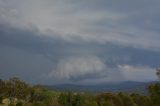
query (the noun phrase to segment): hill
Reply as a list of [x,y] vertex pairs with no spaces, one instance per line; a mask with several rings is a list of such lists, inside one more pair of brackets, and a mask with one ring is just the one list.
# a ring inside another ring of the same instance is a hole
[[134,92],[144,94],[148,93],[147,92],[147,86],[151,83],[155,83],[153,82],[141,82],[125,81],[127,82],[111,83],[106,83],[94,85],[84,85],[68,84],[52,85],[45,85],[44,87],[51,90],[69,91],[78,91],[80,92],[85,91],[83,92],[87,91],[96,93],[103,92],[123,92],[127,93]]

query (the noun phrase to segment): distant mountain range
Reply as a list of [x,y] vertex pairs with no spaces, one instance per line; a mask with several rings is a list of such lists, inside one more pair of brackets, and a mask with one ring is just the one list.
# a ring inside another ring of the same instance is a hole
[[68,84],[52,85],[45,85],[44,87],[51,90],[67,91],[85,92],[92,92],[96,93],[103,92],[122,92],[129,93],[134,92],[136,93],[147,94],[147,86],[152,83],[156,83],[154,82],[141,82],[125,81],[127,82],[111,83],[100,84],[94,85],[84,85]]

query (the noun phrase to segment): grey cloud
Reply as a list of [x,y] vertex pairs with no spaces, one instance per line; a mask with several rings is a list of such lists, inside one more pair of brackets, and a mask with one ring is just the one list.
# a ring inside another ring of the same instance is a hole
[[[0,37],[0,45],[1,45],[0,49],[1,53],[0,54],[1,70],[1,74],[0,74],[2,78],[8,78],[12,76],[17,76],[21,77],[26,80],[33,83],[39,82],[40,83],[46,83],[50,84],[57,83],[62,83],[66,81],[59,81],[53,77],[48,78],[45,76],[52,71],[52,76],[54,76],[54,72],[60,73],[61,72],[68,73],[68,78],[69,76],[68,82],[78,83],[82,84],[83,83],[98,83],[112,81],[121,81],[125,79],[122,73],[118,67],[117,69],[117,64],[131,64],[136,66],[139,65],[143,66],[147,65],[153,69],[159,66],[159,52],[140,49],[131,48],[123,46],[119,46],[114,44],[109,43],[104,45],[98,43],[76,42],[66,42],[65,40],[57,38],[51,38],[47,36],[39,36],[35,30],[21,30],[16,28],[8,27],[3,25],[0,29],[1,36]],[[72,69],[76,69],[78,71],[73,72],[68,69],[64,69],[68,67],[66,65],[67,63],[72,66]],[[89,68],[82,67],[83,63],[89,64]],[[66,78],[62,73],[61,79],[65,79]],[[98,61],[98,65],[96,65],[94,60]],[[82,64],[80,68],[78,64],[73,63],[78,63]],[[98,66],[103,66],[101,71]],[[125,74],[126,77],[131,74]],[[83,72],[84,69],[88,71]],[[142,72],[147,76],[143,70]],[[126,73],[128,72],[123,72]],[[153,78],[155,77],[150,77]]]
[[0,44],[5,46],[15,47],[13,48],[21,49],[27,52],[31,52],[31,53],[43,55],[47,58],[51,60],[55,61],[60,58],[63,58],[67,56],[88,55],[96,55],[107,60],[107,64],[117,64],[122,63],[127,64],[125,63],[148,65],[154,67],[158,67],[160,59],[159,52],[157,51],[153,51],[142,49],[133,48],[114,44],[112,43],[103,44],[95,43],[89,43],[81,41],[77,42],[68,42],[62,39],[58,38],[54,38],[47,36],[40,36],[36,30],[22,30],[3,25],[1,25],[0,28],[0,35],[1,33],[0,40]]
[[[132,71],[131,72],[125,67],[116,67],[119,65],[128,64],[129,70],[142,70],[140,73],[147,77],[151,74],[150,79],[138,79],[141,80],[154,80],[153,70],[159,66],[160,60],[160,54],[159,18],[159,1],[155,0],[149,1],[151,0],[132,1],[122,0],[124,1],[102,0],[99,1],[95,0],[70,0],[66,1],[62,0],[26,0],[28,1],[16,0],[12,1],[8,0],[0,0],[0,64],[1,62],[0,71],[0,77],[5,78],[15,75],[25,78],[27,80],[31,79],[41,83],[54,83],[58,81],[54,77],[54,73],[50,79],[45,76],[53,70],[53,73],[57,71],[57,75],[61,75],[60,72],[69,73],[63,78],[67,78],[71,81],[79,83],[88,83],[125,80],[123,76],[127,76],[126,80],[136,80],[133,78],[136,74],[131,75]],[[95,69],[101,64],[96,65],[92,67],[95,63],[90,60],[100,61],[98,62],[106,66],[103,70]],[[89,64],[91,68],[85,67],[82,68],[75,64],[76,62]],[[66,65],[68,61],[76,71],[74,72],[70,71]],[[148,70],[147,73],[143,70]],[[86,56],[92,56],[90,57],[84,57]],[[127,77],[131,76],[131,79]],[[97,74],[99,72],[102,74]]]
[[[70,0],[68,1],[60,1],[56,0],[52,1],[49,0],[45,1],[41,0],[39,1],[35,0],[29,1],[16,1],[19,2],[19,5],[15,5],[17,3],[12,3],[5,1],[7,2],[2,3],[1,14],[2,12],[1,22],[5,22],[15,27],[31,29],[29,28],[32,26],[36,27],[39,31],[45,35],[52,36],[58,36],[53,33],[57,33],[59,37],[60,37],[67,41],[73,41],[77,42],[75,38],[77,38],[87,42],[92,42],[105,43],[109,42],[126,46],[139,48],[143,48],[151,50],[160,50],[159,43],[159,33],[157,29],[159,25],[155,24],[159,21],[153,21],[156,19],[160,16],[158,10],[159,6],[157,5],[159,2],[155,0],[151,1],[153,2],[147,0],[147,2],[143,1],[137,1],[127,2],[126,0],[122,1],[124,2],[116,1],[117,2],[100,0],[100,1],[74,1]],[[151,27],[157,30],[147,30]],[[145,27],[148,25],[148,28]],[[155,25],[156,27],[152,27]],[[102,24],[107,23],[104,25]],[[49,34],[48,32],[49,29]]]
[[45,58],[43,55],[27,52],[23,50],[12,47],[6,46],[0,46],[0,78],[7,79],[13,77],[19,77],[24,80],[28,81],[28,82],[33,84],[38,83],[42,83],[44,79],[43,78],[43,73],[51,72],[49,71],[53,68],[54,64],[53,62]]

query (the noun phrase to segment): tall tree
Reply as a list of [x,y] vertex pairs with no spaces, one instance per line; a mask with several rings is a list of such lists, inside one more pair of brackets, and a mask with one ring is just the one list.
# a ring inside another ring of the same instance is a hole
[[0,81],[0,103],[1,103],[3,98],[5,95],[5,83],[1,78]]
[[8,80],[10,81],[6,81],[6,96],[11,100],[11,104],[15,98],[20,99],[26,100],[27,98],[30,94],[30,90],[29,85],[19,79],[20,78],[15,77],[10,79]]
[[160,68],[157,68],[156,70],[156,74],[160,81]]
[[160,106],[160,83],[155,83],[157,84],[151,84],[148,88],[150,95],[151,98],[154,104],[154,106]]

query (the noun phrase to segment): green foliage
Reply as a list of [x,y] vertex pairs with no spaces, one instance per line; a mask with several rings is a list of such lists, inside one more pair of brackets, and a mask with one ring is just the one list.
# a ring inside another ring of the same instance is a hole
[[160,106],[160,83],[155,83],[157,84],[151,84],[148,88],[150,94],[151,100],[152,100],[154,105],[156,106]]
[[112,106],[113,105],[119,106],[123,106],[123,103],[119,97],[112,93],[104,93],[99,95],[98,94],[97,99],[98,105],[103,106],[107,105],[105,106],[110,105]]
[[67,106],[82,106],[83,102],[83,101],[80,94],[69,92],[64,92],[66,93],[61,93],[58,100],[59,100],[60,105]]
[[138,106],[154,106],[152,101],[150,97],[146,96],[144,96],[137,94],[132,94],[129,96],[131,96],[133,100],[137,105]]
[[23,106],[24,105],[23,102],[19,102],[15,105],[18,106]]
[[82,102],[83,105],[81,106],[98,106],[96,99],[96,98],[93,94],[89,93],[83,93],[82,98],[83,104]]
[[26,99],[29,94],[30,91],[29,86],[29,85],[19,79],[15,77],[13,78],[8,81],[6,81],[5,88],[6,96],[9,98]]
[[135,106],[135,102],[133,101],[132,97],[131,97],[128,95],[123,93],[119,93],[117,96],[121,99],[123,105],[121,106]]
[[33,86],[29,85],[17,78],[13,78],[11,79],[6,81],[0,80],[0,104],[2,104],[3,100],[9,100],[8,104],[10,105],[8,106],[160,106],[160,83],[158,83],[152,84],[148,86],[149,95],[142,95],[134,93],[130,94],[122,93],[123,92],[117,93],[103,93],[95,95],[91,93],[86,93],[82,92],[76,93],[78,92],[63,92],[51,91],[46,89],[39,85]]
[[5,82],[4,81],[0,79],[0,102],[1,104],[3,99],[5,95],[4,89],[5,91]]

